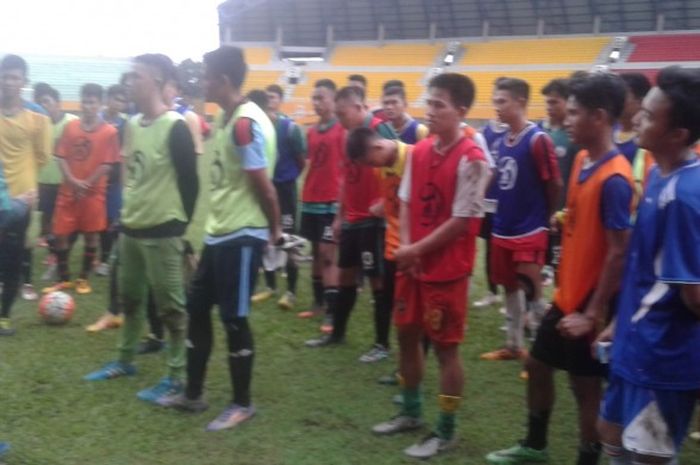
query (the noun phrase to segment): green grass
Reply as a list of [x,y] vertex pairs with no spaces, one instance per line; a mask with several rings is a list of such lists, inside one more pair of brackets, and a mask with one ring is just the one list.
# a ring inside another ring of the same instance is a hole
[[[0,439],[12,442],[13,450],[6,460],[7,465],[215,465],[225,464],[248,465],[383,465],[413,463],[400,452],[424,433],[378,439],[368,431],[372,425],[396,413],[390,399],[397,390],[377,385],[375,379],[393,370],[394,360],[365,367],[356,359],[372,342],[371,305],[365,292],[360,297],[350,324],[349,343],[338,349],[310,350],[303,347],[303,341],[316,333],[317,322],[302,321],[269,303],[255,308],[251,317],[257,349],[253,394],[260,414],[251,422],[234,431],[206,434],[202,428],[228,403],[230,392],[222,332],[217,328],[217,340],[208,375],[208,399],[212,408],[202,415],[186,415],[153,407],[136,399],[135,392],[154,383],[165,372],[161,355],[149,355],[139,359],[137,377],[101,383],[82,382],[81,376],[115,357],[116,331],[90,336],[82,328],[103,313],[106,301],[107,279],[94,277],[94,294],[77,297],[76,317],[65,327],[48,327],[38,322],[35,303],[19,302],[14,312],[18,333],[14,337],[0,339]],[[481,362],[477,355],[502,344],[501,317],[495,309],[471,311],[469,318],[469,331],[462,347],[467,383],[458,423],[460,444],[455,451],[431,461],[436,464],[484,464],[483,456],[489,451],[512,445],[523,435],[525,419],[524,399],[525,385],[518,377],[519,364],[508,362]],[[577,428],[573,404],[564,375],[558,375],[558,399],[550,433],[552,465],[574,464]],[[425,382],[426,418],[432,421],[437,417],[435,360],[429,360]],[[300,307],[309,306],[309,270],[307,265],[301,271]],[[203,200],[189,236],[199,244],[206,204]],[[700,464],[700,449],[695,443],[687,443],[683,464]],[[483,293],[483,276],[479,272],[471,285],[474,299]],[[36,251],[36,278],[40,276],[44,251]],[[202,192],[206,198],[207,169],[202,169]],[[77,270],[79,256],[76,249],[73,267]]]

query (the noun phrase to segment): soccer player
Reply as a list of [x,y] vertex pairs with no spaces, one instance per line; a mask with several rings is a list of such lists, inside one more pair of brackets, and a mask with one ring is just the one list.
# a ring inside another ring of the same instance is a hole
[[333,236],[332,225],[335,218],[339,198],[346,132],[335,115],[336,84],[328,79],[321,79],[315,83],[312,95],[313,108],[319,119],[316,125],[309,128],[307,133],[308,149],[308,167],[302,192],[301,234],[311,242],[312,250],[312,278],[313,306],[311,310],[299,313],[300,318],[310,318],[321,312],[323,307],[327,308],[321,330],[328,334],[332,329],[332,314],[337,304],[338,292],[338,275],[336,251],[337,247]]
[[[27,84],[28,67],[24,59],[16,55],[6,55],[0,62],[0,87],[2,96],[0,100],[0,162],[2,162],[10,196],[17,197],[37,189],[37,170],[47,163],[52,152],[51,124],[48,117],[27,109],[21,97],[22,88]],[[2,274],[3,291],[0,300],[0,335],[11,335],[15,333],[9,318],[11,309],[16,299],[22,276],[22,263],[25,252],[26,235],[31,215],[27,213],[23,220],[5,234],[0,247],[0,253],[6,272]]]
[[573,78],[570,83],[565,126],[573,142],[582,148],[574,161],[563,223],[559,225],[556,214],[552,219],[552,224],[562,228],[563,242],[558,284],[552,306],[543,319],[526,365],[529,373],[527,390],[528,426],[526,439],[517,446],[489,454],[486,459],[494,465],[547,462],[547,433],[554,402],[554,369],[567,370],[578,409],[579,421],[579,449],[576,465],[593,465],[599,462],[600,446],[595,425],[601,398],[604,367],[593,357],[591,343],[609,318],[620,283],[628,240],[634,191],[631,167],[613,142],[612,135],[615,122],[623,110],[626,86],[618,76],[610,73],[594,73]]
[[197,172],[197,157],[192,136],[183,117],[170,109],[170,104],[164,101],[163,92],[165,84],[175,76],[176,70],[171,60],[163,54],[145,54],[134,58],[132,68],[132,98],[142,113],[128,121],[123,152],[127,166],[121,222],[122,228],[119,243],[119,266],[118,287],[124,315],[118,359],[85,376],[88,381],[106,380],[136,374],[134,361],[137,345],[142,333],[148,289],[151,289],[156,307],[169,335],[166,359],[168,374],[154,387],[142,390],[137,395],[139,399],[153,403],[165,396],[182,392],[185,363],[186,314],[183,281],[183,235],[193,215],[199,187]]
[[[273,177],[273,183],[276,188],[281,215],[282,231],[287,234],[296,234],[297,226],[297,180],[305,166],[306,144],[302,130],[291,118],[285,116],[279,112],[279,106],[283,97],[282,88],[276,85],[271,85],[266,88],[267,100],[267,105],[264,109],[275,127],[277,144],[277,154]],[[286,260],[287,290],[277,302],[278,306],[285,310],[292,310],[296,303],[296,291],[298,276],[298,267],[296,261],[295,253],[290,251]],[[266,289],[254,295],[252,301],[256,303],[266,300],[277,293],[275,268],[264,270]]]
[[638,148],[636,140],[636,134],[633,123],[633,117],[638,113],[641,108],[641,104],[643,99],[650,89],[651,85],[647,77],[640,73],[631,72],[633,73],[623,73],[621,76],[627,86],[627,94],[625,104],[625,108],[614,133],[614,142],[632,165]]
[[507,328],[506,344],[503,348],[482,354],[481,358],[485,360],[524,360],[526,356],[524,337],[526,310],[529,306],[530,330],[534,331],[546,307],[542,299],[542,281],[541,272],[547,248],[549,218],[555,210],[561,184],[557,161],[551,139],[535,124],[527,119],[526,113],[530,86],[524,81],[515,77],[497,80],[493,100],[499,120],[508,125],[509,129],[499,145],[497,160],[496,197],[498,208],[493,220],[491,263],[492,278],[495,283],[504,286],[506,294]]
[[382,99],[383,112],[385,119],[389,122],[388,126],[395,132],[395,138],[407,144],[415,144],[428,136],[428,128],[411,117],[406,111],[407,107],[406,94],[403,87],[395,86],[384,88]]
[[229,371],[233,392],[232,403],[206,427],[208,431],[217,431],[235,427],[253,417],[255,411],[250,392],[254,354],[253,336],[249,323],[250,299],[265,244],[278,245],[281,239],[280,216],[275,188],[270,179],[276,151],[275,130],[268,117],[256,104],[246,101],[240,90],[248,70],[241,48],[223,46],[204,55],[203,86],[208,100],[216,103],[222,108],[216,120],[213,141],[216,155],[211,167],[212,191],[203,252],[188,295],[188,309],[189,317],[187,363],[187,388],[184,394],[165,399],[162,405],[190,411],[201,411],[207,407],[203,394],[206,369],[213,342],[211,309],[216,304],[226,333]]
[[349,86],[358,87],[362,89],[366,94],[368,83],[367,79],[365,76],[358,74],[352,74],[347,77],[347,85]]
[[[55,279],[56,264],[55,259],[56,246],[54,237],[51,230],[56,201],[63,178],[58,160],[52,156],[48,163],[39,171],[38,178],[39,184],[38,191],[39,195],[38,210],[42,213],[40,231],[41,236],[47,241],[52,262],[43,277],[48,280]],[[57,146],[66,125],[71,121],[78,119],[75,115],[62,111],[60,95],[57,90],[48,86],[35,86],[34,100],[43,107],[51,120],[53,135],[54,151]]]
[[380,311],[375,313],[375,327],[377,343],[388,349],[395,284],[396,264],[394,255],[400,244],[399,229],[399,220],[400,200],[398,196],[399,187],[405,170],[407,157],[412,147],[398,140],[384,139],[373,130],[365,126],[352,130],[348,137],[346,152],[350,160],[357,163],[378,168],[378,174],[381,180],[381,189],[382,203],[374,208],[381,208],[381,212],[376,212],[385,218],[387,227],[384,239],[384,261],[383,288],[387,304]]
[[614,465],[677,464],[681,446],[690,423],[700,387],[700,255],[696,252],[700,239],[700,162],[691,147],[700,136],[700,71],[670,67],[662,70],[657,77],[657,85],[647,94],[635,119],[639,145],[652,153],[657,164],[652,170],[638,210],[629,250],[615,322],[599,336],[598,341],[612,341],[610,379],[600,411],[599,430],[604,449]]
[[396,276],[395,316],[399,337],[403,403],[401,412],[389,421],[373,426],[374,433],[384,435],[422,428],[422,401],[420,389],[424,366],[421,344],[423,334],[427,334],[433,343],[439,364],[440,388],[439,394],[440,416],[434,432],[403,452],[411,457],[426,459],[452,448],[456,441],[455,428],[456,413],[461,402],[464,379],[458,344],[463,340],[467,302],[468,278],[472,271],[479,223],[483,213],[483,195],[491,173],[484,154],[471,138],[466,137],[460,125],[473,102],[475,91],[472,81],[464,75],[446,73],[435,77],[429,82],[426,117],[433,137],[417,144],[409,157],[400,188],[400,245],[394,254],[400,274]]
[[[107,175],[120,156],[117,130],[102,120],[100,113],[103,97],[103,88],[96,84],[84,84],[80,90],[82,117],[67,124],[57,147],[56,152],[63,178],[56,202],[56,209],[51,230],[56,238],[56,252],[59,282],[55,285],[44,289],[44,293],[75,288],[77,294],[87,294],[93,292],[87,278],[95,260],[100,233],[107,228],[106,200],[105,196]],[[70,281],[68,261],[70,236],[76,233],[83,233],[85,240],[85,245],[81,273],[75,284]]]
[[[361,268],[365,275],[369,277],[373,292],[376,330],[376,319],[385,311],[386,297],[382,289],[384,220],[372,208],[381,202],[380,185],[373,168],[353,162],[345,155],[343,170],[343,182],[340,195],[340,207],[333,224],[334,237],[339,238],[339,252],[338,265],[340,270],[338,303],[334,316],[334,326],[331,334],[307,341],[308,347],[320,347],[342,343],[345,339],[347,324],[357,296],[357,279]],[[371,128],[386,138],[393,138],[391,131],[378,119],[373,117],[366,109],[364,92],[361,88],[349,86],[340,90],[335,96],[336,114],[343,127],[347,130],[363,127]],[[388,349],[375,333],[375,343],[368,352],[360,357],[360,362],[371,363],[388,358]]]

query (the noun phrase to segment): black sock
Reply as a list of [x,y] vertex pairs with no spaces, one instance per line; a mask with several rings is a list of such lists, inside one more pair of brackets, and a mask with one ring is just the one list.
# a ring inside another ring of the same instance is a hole
[[264,276],[267,289],[268,288],[274,290],[276,289],[276,273],[277,272],[273,271],[264,270]]
[[109,230],[105,230],[100,235],[100,259],[102,263],[108,263],[109,257],[111,251],[113,240],[113,233]]
[[46,236],[47,246],[48,244],[48,250],[50,254],[55,255],[56,253],[56,239],[54,235],[50,234]]
[[525,446],[534,449],[541,450],[547,448],[547,433],[549,420],[551,413],[548,409],[543,411],[533,411],[529,412],[528,421],[528,434],[523,444]]
[[66,248],[61,250],[56,250],[57,266],[58,275],[61,282],[65,282],[70,280],[68,265],[68,254],[69,252]]
[[312,286],[314,301],[314,307],[322,307],[324,302],[324,288],[322,278],[321,276],[312,276]]
[[227,336],[229,353],[229,370],[230,378],[233,390],[233,403],[240,406],[246,407],[250,406],[251,402],[250,388],[252,377],[252,371],[254,358],[253,341],[252,333],[249,326],[247,318],[236,318],[231,322],[225,324]]
[[188,297],[188,314],[189,318],[188,329],[187,366],[186,364],[187,376],[187,384],[185,392],[185,396],[189,399],[197,399],[202,395],[207,365],[212,350],[213,340],[213,334],[210,309],[202,302],[200,302],[202,295],[191,293]]
[[286,266],[288,289],[288,291],[292,293],[292,294],[296,294],[297,285],[298,277],[298,268],[291,258],[287,262]]
[[84,249],[83,262],[82,271],[80,277],[83,279],[87,279],[94,262],[96,256],[97,248],[95,247],[87,247],[87,245]]
[[391,309],[388,304],[386,296],[383,290],[373,290],[374,306],[375,343],[384,347],[389,348],[389,335],[391,323]]
[[332,334],[332,338],[336,340],[344,340],[346,333],[348,320],[355,303],[357,295],[357,286],[345,286],[339,288],[338,301],[334,316],[334,325]]
[[601,453],[601,447],[600,443],[584,443],[579,446],[578,455],[578,459],[575,465],[598,465]]
[[323,295],[326,306],[326,315],[333,317],[337,308],[339,291],[337,287],[327,287],[324,291]]

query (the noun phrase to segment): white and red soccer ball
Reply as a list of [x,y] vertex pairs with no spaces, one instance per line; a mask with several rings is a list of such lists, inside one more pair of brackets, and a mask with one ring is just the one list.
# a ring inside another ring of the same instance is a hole
[[71,320],[75,309],[75,301],[69,294],[59,291],[55,291],[47,294],[42,297],[39,303],[39,316],[42,321],[50,325],[61,325],[66,323]]

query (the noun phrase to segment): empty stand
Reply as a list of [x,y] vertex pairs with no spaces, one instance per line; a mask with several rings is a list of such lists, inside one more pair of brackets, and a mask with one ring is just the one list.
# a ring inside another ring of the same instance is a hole
[[336,47],[331,57],[331,65],[337,66],[431,66],[436,60],[444,49],[444,45],[440,44],[433,45],[417,43],[415,44],[389,44],[381,46],[358,46],[340,45]]
[[244,53],[247,63],[257,65],[262,64],[266,64],[270,63],[273,54],[273,50],[268,47],[244,47]]
[[582,38],[532,39],[520,40],[496,40],[488,42],[464,43],[466,49],[460,65],[503,65],[526,64],[566,64],[589,63],[595,62],[602,50],[611,40],[606,37]]
[[683,61],[700,61],[700,34],[682,34],[678,35],[631,36],[628,41],[634,46],[633,50],[627,61],[630,62],[660,62]]

